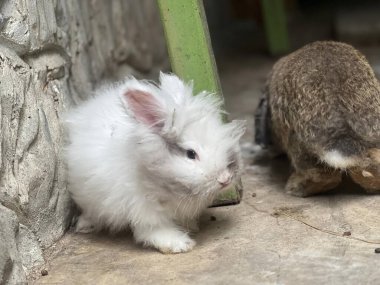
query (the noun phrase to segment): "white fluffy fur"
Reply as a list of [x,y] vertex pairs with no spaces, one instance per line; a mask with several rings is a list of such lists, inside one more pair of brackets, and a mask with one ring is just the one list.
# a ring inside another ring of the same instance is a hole
[[330,150],[332,151],[325,152],[322,157],[321,159],[327,164],[337,169],[346,169],[353,166],[357,165],[358,163],[357,157],[353,157],[343,156],[339,151],[335,150]]
[[[85,232],[105,227],[115,231],[130,226],[137,241],[156,248],[163,252],[184,252],[192,249],[195,243],[187,234],[187,230],[196,226],[196,220],[201,212],[225,186],[226,181],[231,182],[240,175],[241,163],[238,141],[245,129],[245,124],[239,121],[223,124],[221,117],[221,102],[217,97],[205,92],[192,97],[192,86],[185,84],[177,77],[173,75],[161,74],[159,87],[151,83],[130,78],[121,83],[99,90],[94,98],[81,105],[68,114],[66,121],[70,143],[67,148],[67,157],[70,193],[82,212],[77,224],[77,230]],[[125,95],[130,90],[139,90],[150,94],[159,107],[158,113],[162,116],[159,129],[149,126],[138,120]],[[199,159],[191,160],[186,155],[187,148],[195,150]]]

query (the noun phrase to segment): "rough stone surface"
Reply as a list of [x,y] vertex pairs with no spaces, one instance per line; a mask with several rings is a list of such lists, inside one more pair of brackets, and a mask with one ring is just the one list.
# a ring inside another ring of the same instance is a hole
[[14,212],[0,205],[0,271],[0,284],[14,284],[19,283],[26,282],[26,276],[22,266],[21,258],[20,258],[17,245],[17,239],[19,232],[19,226],[17,216]]
[[[144,249],[134,244],[130,233],[113,236],[101,234],[80,235],[69,233],[56,245],[55,254],[49,259],[48,268],[49,275],[39,278],[34,284],[274,284],[294,285],[303,284],[380,284],[380,255],[373,251],[380,246],[380,196],[367,195],[357,187],[346,181],[335,193],[307,198],[299,198],[286,195],[284,189],[288,171],[288,163],[283,160],[276,160],[250,165],[249,153],[245,153],[247,160],[246,173],[243,178],[245,189],[242,204],[235,206],[208,209],[203,216],[200,231],[195,237],[197,244],[193,251],[185,254],[164,255],[150,249]],[[257,103],[266,75],[273,63],[272,59],[247,55],[241,58],[230,57],[227,61],[219,62],[222,83],[228,110],[232,113],[232,117],[249,119],[250,130],[245,137],[246,143],[253,141],[253,111]]]
[[[147,77],[154,76],[155,71],[168,65],[165,44],[155,1],[147,0],[140,1],[64,0],[6,0],[0,2],[0,193],[0,203],[15,213],[17,218],[9,214],[3,217],[2,223],[6,223],[7,216],[12,218],[11,232],[7,234],[6,243],[0,243],[1,247],[10,248],[0,252],[5,254],[0,261],[7,269],[10,265],[13,270],[21,270],[19,266],[20,258],[26,271],[41,260],[40,248],[46,248],[63,235],[71,219],[70,213],[72,206],[66,188],[65,166],[62,160],[63,131],[60,120],[65,110],[70,106],[87,98],[96,86],[106,80],[112,80],[131,74]],[[14,246],[19,232],[22,246],[18,251]],[[5,228],[0,226],[0,234],[4,234]],[[0,274],[0,281],[8,273]],[[7,257],[7,252],[12,253],[11,258]],[[35,251],[28,254],[28,248]]]
[[19,230],[17,242],[17,248],[20,254],[21,259],[23,267],[28,273],[31,270],[36,266],[38,266],[44,263],[43,253],[39,243],[35,235],[23,224],[19,224]]

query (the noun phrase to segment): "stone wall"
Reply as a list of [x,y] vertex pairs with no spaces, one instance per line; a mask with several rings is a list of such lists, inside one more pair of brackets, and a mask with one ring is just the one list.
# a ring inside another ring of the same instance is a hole
[[96,86],[105,80],[113,80],[127,74],[133,74],[137,76],[154,77],[157,71],[168,67],[165,43],[155,0],[5,0],[0,2],[0,149],[0,284],[22,282],[31,267],[43,263],[42,249],[48,247],[64,234],[71,220],[72,205],[66,187],[65,165],[62,160],[63,132],[60,118],[69,107],[84,100]]

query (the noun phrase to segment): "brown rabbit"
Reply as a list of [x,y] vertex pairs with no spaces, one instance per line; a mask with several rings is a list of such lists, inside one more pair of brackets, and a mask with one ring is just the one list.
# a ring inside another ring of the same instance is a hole
[[327,41],[325,42],[315,42],[304,47],[279,60],[274,66],[267,82],[266,91],[268,98],[271,118],[270,125],[274,143],[288,154],[294,169],[286,185],[286,191],[290,194],[303,197],[332,189],[341,182],[342,171],[350,174],[353,180],[359,184],[368,192],[380,192],[380,85],[365,57],[351,46],[343,43]]

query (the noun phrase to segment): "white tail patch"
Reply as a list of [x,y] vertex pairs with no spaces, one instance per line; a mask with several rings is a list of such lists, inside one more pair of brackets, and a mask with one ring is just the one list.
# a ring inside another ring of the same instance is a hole
[[333,150],[324,153],[321,158],[321,160],[330,166],[337,169],[344,169],[355,166],[358,164],[358,158],[355,156],[345,156],[338,151],[337,150]]

